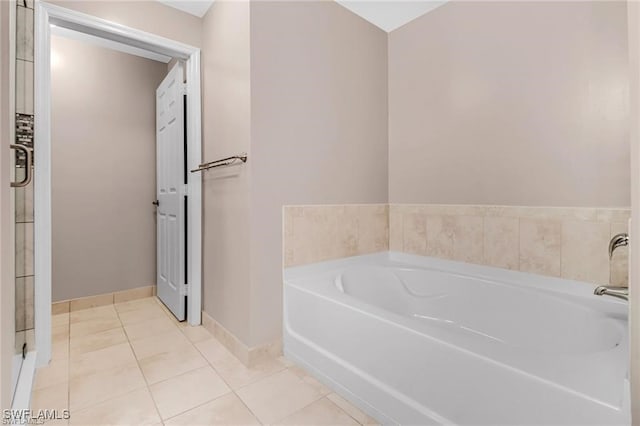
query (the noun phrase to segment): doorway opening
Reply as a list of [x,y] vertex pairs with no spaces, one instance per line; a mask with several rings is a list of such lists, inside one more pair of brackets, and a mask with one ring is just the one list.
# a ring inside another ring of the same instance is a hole
[[[176,59],[176,63],[167,76],[180,74],[179,85],[171,86],[175,90],[173,103],[166,105],[172,112],[185,142],[179,148],[158,160],[166,170],[157,172],[172,176],[179,169],[179,175],[165,186],[158,184],[158,194],[165,190],[174,196],[169,205],[179,198],[177,213],[183,216],[178,218],[172,209],[166,216],[167,222],[184,223],[182,227],[167,230],[165,243],[160,241],[162,233],[158,232],[157,251],[160,264],[161,247],[181,247],[176,255],[181,269],[169,268],[170,272],[180,274],[181,280],[169,279],[166,286],[173,291],[166,303],[179,319],[186,319],[192,325],[200,325],[201,317],[201,177],[196,173],[187,173],[201,163],[200,49],[47,3],[36,3],[35,76],[35,133],[39,141],[34,157],[34,229],[35,295],[37,366],[45,365],[51,357],[52,247],[52,201],[51,66],[53,59],[51,53],[52,32],[72,31],[108,43],[115,43],[133,51]],[[158,218],[165,204],[159,195]],[[187,83],[182,84],[185,76]]]

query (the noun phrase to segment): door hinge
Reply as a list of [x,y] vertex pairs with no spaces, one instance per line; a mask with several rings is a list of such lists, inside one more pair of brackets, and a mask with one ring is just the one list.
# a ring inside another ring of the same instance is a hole
[[186,83],[184,83],[181,88],[182,95],[186,95],[188,94],[187,90],[188,92],[188,87]]
[[185,184],[181,186],[181,195],[185,196],[189,196],[189,185],[187,184]]
[[183,284],[180,290],[180,295],[183,296],[188,296],[189,284]]

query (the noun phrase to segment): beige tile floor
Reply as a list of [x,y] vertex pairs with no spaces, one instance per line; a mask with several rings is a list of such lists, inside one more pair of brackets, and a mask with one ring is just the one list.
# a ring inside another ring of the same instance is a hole
[[224,424],[343,425],[376,424],[374,420],[284,358],[269,360],[253,368],[246,368],[203,327],[193,327],[177,322],[156,298],[147,298],[53,316],[53,358],[49,366],[37,371],[32,409],[70,409],[70,420],[46,422],[52,426],[58,424],[81,425],[202,425]]

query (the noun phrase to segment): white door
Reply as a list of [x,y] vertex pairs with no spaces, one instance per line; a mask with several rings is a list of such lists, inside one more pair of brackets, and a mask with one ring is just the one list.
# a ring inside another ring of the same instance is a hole
[[162,82],[156,92],[156,136],[157,192],[156,206],[157,214],[157,295],[180,321],[186,318],[186,220],[186,203],[185,126],[185,95],[182,64],[177,63]]

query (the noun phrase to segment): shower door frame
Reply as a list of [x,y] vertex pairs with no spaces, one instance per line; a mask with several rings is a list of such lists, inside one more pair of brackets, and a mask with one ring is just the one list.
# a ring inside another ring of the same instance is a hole
[[0,21],[6,25],[2,30],[0,36],[0,49],[5,56],[0,71],[0,104],[4,110],[0,119],[0,136],[2,143],[0,150],[0,174],[2,185],[0,192],[0,254],[0,281],[3,285],[0,289],[0,358],[1,362],[0,369],[0,407],[5,408],[11,407],[14,398],[20,371],[24,365],[23,360],[18,369],[15,364],[16,312],[15,294],[16,290],[15,257],[16,252],[15,239],[15,191],[9,186],[14,179],[14,153],[9,147],[15,140],[16,35],[16,1],[10,0],[0,6]]
[[[34,25],[35,32],[34,53],[35,102],[34,100],[36,147],[34,151],[34,258],[35,280],[35,335],[38,366],[46,365],[51,357],[51,284],[52,280],[51,257],[51,71],[50,65],[51,25],[65,28],[157,53],[184,60],[186,65],[187,83],[187,167],[191,170],[197,168],[202,161],[201,116],[200,49],[195,47],[79,12],[43,2],[36,2]],[[200,173],[188,173],[188,228],[187,232],[189,257],[186,265],[189,279],[188,292],[188,323],[193,326],[201,324],[201,295],[202,291],[201,266],[201,210],[202,206],[201,177]]]

